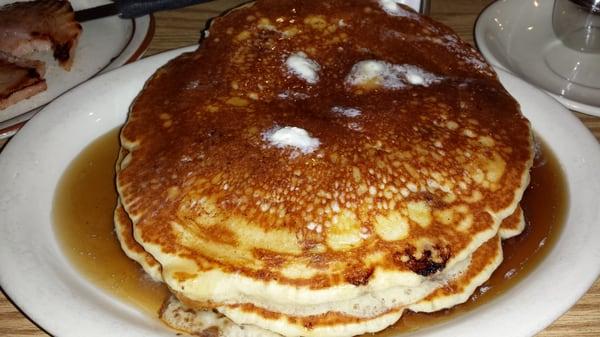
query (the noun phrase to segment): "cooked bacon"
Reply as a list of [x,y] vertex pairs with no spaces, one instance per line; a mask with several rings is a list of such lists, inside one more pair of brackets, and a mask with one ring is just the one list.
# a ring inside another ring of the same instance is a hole
[[52,49],[54,57],[64,69],[70,70],[73,61],[75,49],[82,30],[81,26],[75,19],[73,9],[68,1],[58,0],[38,0],[29,2],[18,2],[0,7],[0,51],[20,57],[35,51],[46,51]]
[[46,90],[47,86],[43,77],[45,69],[43,62],[32,60],[25,60],[17,58],[0,51],[0,111],[21,100],[26,99],[42,91]]

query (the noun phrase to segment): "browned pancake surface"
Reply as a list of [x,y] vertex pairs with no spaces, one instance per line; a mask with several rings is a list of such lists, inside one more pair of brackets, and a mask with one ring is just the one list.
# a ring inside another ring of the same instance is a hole
[[[121,137],[131,155],[131,159],[118,175],[119,192],[143,243],[158,245],[165,254],[174,254],[197,262],[198,272],[216,269],[260,279],[317,289],[345,283],[366,285],[376,269],[397,270],[428,276],[444,268],[447,261],[464,251],[478,233],[491,232],[482,242],[493,236],[501,219],[494,219],[491,213],[511,212],[520,198],[532,154],[529,124],[481,56],[448,28],[425,17],[393,17],[383,12],[375,1],[274,1],[265,0],[215,20],[208,37],[197,51],[178,57],[155,74],[135,101]],[[380,60],[393,64],[411,64],[443,78],[430,86],[409,85],[397,90],[376,87],[354,88],[345,81],[353,66],[362,60]],[[319,148],[312,153],[298,155],[292,149],[268,146],[263,133],[276,126],[302,127],[321,142]],[[301,51],[320,65],[318,82],[310,84],[287,71],[285,64],[287,56]],[[286,233],[285,239],[259,247],[245,247],[249,239],[235,229],[247,226],[267,233]],[[378,225],[398,220],[395,215],[408,223],[407,235],[388,240],[378,233]],[[293,261],[319,271],[309,278],[286,277],[281,270]],[[360,108],[362,115],[350,118],[331,112],[335,106]],[[203,243],[212,243],[228,253],[216,256],[204,250]],[[179,273],[180,281],[198,275]],[[320,224],[321,232],[309,224]]]

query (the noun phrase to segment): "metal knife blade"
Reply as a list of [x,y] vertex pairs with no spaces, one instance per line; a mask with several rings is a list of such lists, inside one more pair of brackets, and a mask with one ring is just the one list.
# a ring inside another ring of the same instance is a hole
[[81,10],[75,11],[75,19],[79,22],[84,22],[109,16],[118,15],[122,18],[133,18],[149,14],[157,11],[181,8],[184,7],[195,4],[203,3],[213,1],[211,0],[119,0],[108,4]]

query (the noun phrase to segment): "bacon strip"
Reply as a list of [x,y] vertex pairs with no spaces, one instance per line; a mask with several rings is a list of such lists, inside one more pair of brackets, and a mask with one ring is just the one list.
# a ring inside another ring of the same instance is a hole
[[19,57],[26,55],[34,51],[43,51],[52,50],[54,57],[64,69],[70,70],[74,56],[75,48],[82,30],[81,25],[76,21],[72,7],[68,1],[58,0],[40,0],[28,2],[18,2],[0,7],[0,51]]
[[0,51],[0,111],[21,100],[26,99],[34,95],[47,89],[46,80],[43,78],[45,69],[43,62],[32,60],[25,60],[17,58]]

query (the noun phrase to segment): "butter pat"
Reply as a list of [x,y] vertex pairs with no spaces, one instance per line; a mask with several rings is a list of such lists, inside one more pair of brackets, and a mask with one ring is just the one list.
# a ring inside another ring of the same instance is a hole
[[314,151],[319,147],[320,143],[319,138],[311,137],[307,131],[301,128],[288,126],[284,127],[277,126],[268,130],[263,133],[263,139],[271,145],[280,148],[291,147],[303,153],[310,153]]
[[304,52],[298,52],[291,55],[287,58],[285,63],[289,71],[298,77],[310,84],[314,84],[318,82],[319,79],[318,72],[320,69],[320,65],[316,62],[308,57]]

